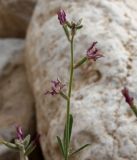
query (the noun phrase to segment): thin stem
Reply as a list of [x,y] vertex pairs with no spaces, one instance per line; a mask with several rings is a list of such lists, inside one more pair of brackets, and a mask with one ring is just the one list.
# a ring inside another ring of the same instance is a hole
[[27,156],[24,155],[24,151],[20,151],[20,160],[29,160]]
[[87,62],[87,57],[84,57],[74,65],[74,69],[78,68],[78,67],[84,63],[86,60]]
[[137,109],[135,105],[132,105],[131,108],[137,118]]
[[70,43],[70,37],[69,32],[66,24],[65,26],[64,24],[63,28],[67,38]]
[[70,99],[71,95],[72,87],[73,77],[73,73],[74,71],[73,66],[74,62],[73,51],[73,42],[74,38],[72,35],[71,44],[71,60],[70,73],[70,78],[69,85],[68,96]]
[[60,94],[64,99],[68,100],[69,98],[62,92],[60,92]]
[[70,75],[69,86],[68,93],[67,108],[67,117],[66,121],[67,121],[66,125],[67,131],[67,136],[66,134],[67,138],[66,143],[66,148],[65,146],[66,150],[66,153],[65,160],[68,160],[69,155],[68,151],[69,153],[69,144],[70,146],[69,141],[69,122],[70,108],[70,101],[72,88],[73,76],[74,69],[73,68],[74,61],[73,52],[73,44],[74,36],[72,36],[72,38],[70,42],[71,48],[71,60],[70,71]]

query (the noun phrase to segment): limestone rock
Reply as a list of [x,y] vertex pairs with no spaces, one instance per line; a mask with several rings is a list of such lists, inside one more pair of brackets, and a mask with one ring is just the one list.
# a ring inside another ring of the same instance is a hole
[[24,37],[26,32],[26,30],[30,21],[31,16],[36,2],[36,0],[0,0],[0,37]]
[[60,4],[66,11],[68,19],[72,19],[77,20],[83,17],[83,23],[84,27],[79,31],[75,40],[75,61],[76,61],[85,54],[87,49],[93,41],[98,41],[98,47],[103,53],[105,57],[95,62],[88,62],[81,67],[75,70],[75,80],[73,88],[73,96],[71,106],[71,111],[74,117],[74,124],[72,140],[72,147],[76,149],[81,145],[87,143],[91,143],[91,146],[80,153],[75,157],[72,157],[73,160],[111,160],[136,160],[137,154],[137,122],[135,117],[121,95],[121,90],[125,84],[127,85],[136,97],[137,83],[137,72],[136,68],[137,64],[137,13],[135,5],[137,2],[132,0],[133,3],[123,0],[116,1],[114,0],[95,0],[68,2],[60,1],[54,2],[54,6],[47,8],[48,4],[52,5],[52,1],[40,0],[37,6],[27,36],[26,61],[28,74],[34,93],[37,104],[37,115],[38,129],[41,135],[41,143],[44,155],[47,160],[60,160],[61,158],[56,138],[57,135],[62,135],[64,126],[65,118],[66,102],[59,96],[45,96],[44,92],[49,89],[50,81],[58,77],[68,85],[68,72],[69,66],[70,48],[62,29],[57,19],[56,13]]
[[[12,141],[16,136],[16,128],[15,130],[16,125],[21,125],[23,128],[25,134],[30,133],[30,134],[34,134],[35,130],[35,120],[34,103],[34,99],[32,95],[32,93],[28,84],[24,63],[23,52],[24,54],[24,40],[14,39],[6,39],[4,40],[0,40],[0,138],[10,141]],[[12,159],[14,160],[18,158],[17,153],[10,150],[6,147],[0,145],[0,160],[8,160]]]

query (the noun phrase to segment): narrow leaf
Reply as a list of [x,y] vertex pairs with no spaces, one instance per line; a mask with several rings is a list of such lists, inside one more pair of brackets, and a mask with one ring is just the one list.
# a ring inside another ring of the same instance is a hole
[[6,142],[7,141],[2,141],[1,143],[8,147],[8,148],[17,150],[18,148],[14,143]]
[[26,149],[25,155],[28,156],[36,147],[37,146],[36,143],[35,144],[33,140],[28,146]]
[[57,138],[60,149],[63,156],[64,158],[65,156],[63,145],[61,140],[60,137],[57,136]]
[[40,135],[38,135],[40,134],[36,135],[35,139],[25,148],[26,150],[25,155],[28,156],[36,147],[39,141]]
[[25,147],[25,150],[27,148],[30,142],[31,137],[32,136],[28,135],[24,138],[23,143]]
[[73,117],[71,113],[69,116],[69,144],[70,142],[71,136],[73,123]]
[[31,145],[31,147],[27,148],[26,153],[25,151],[25,156],[27,156],[31,154],[36,147],[36,145]]
[[84,145],[75,151],[70,154],[70,156],[71,156],[79,152],[90,145],[91,144],[86,144]]

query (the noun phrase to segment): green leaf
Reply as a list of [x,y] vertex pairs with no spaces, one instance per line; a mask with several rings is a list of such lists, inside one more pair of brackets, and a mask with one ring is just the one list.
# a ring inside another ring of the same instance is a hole
[[63,156],[64,158],[65,156],[65,154],[63,145],[61,140],[60,137],[57,136],[58,143]]
[[71,136],[73,123],[73,117],[71,113],[69,116],[69,144],[70,142]]
[[7,141],[2,141],[1,143],[8,147],[8,148],[17,150],[18,148],[14,143],[6,142]]
[[70,156],[71,156],[79,152],[90,145],[91,144],[86,144],[84,145],[75,151],[70,154]]
[[28,146],[26,149],[25,154],[25,156],[27,156],[31,154],[36,147],[37,146],[35,142],[33,140]]
[[23,142],[25,149],[27,148],[30,142],[31,137],[32,136],[28,135],[24,138]]
[[25,156],[29,156],[33,151],[36,147],[36,145],[33,145],[27,149],[25,153]]

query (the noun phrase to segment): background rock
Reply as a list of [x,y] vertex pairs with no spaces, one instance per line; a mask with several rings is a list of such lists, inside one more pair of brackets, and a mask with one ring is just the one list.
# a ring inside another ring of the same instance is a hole
[[36,0],[0,0],[0,37],[24,37],[26,32],[26,30],[30,21],[31,16],[36,2]]
[[[25,134],[29,133],[33,135],[34,135],[35,131],[35,124],[34,99],[27,80],[26,73],[24,65],[24,60],[23,56],[24,50],[24,40],[14,39],[7,39],[3,40],[0,40],[0,138],[10,141],[12,141],[16,136],[16,125],[21,125],[23,129]],[[17,153],[14,152],[8,149],[4,146],[0,146],[0,160],[17,160],[19,159]]]
[[[61,159],[56,138],[57,135],[62,135],[65,121],[65,101],[59,96],[52,97],[43,95],[46,89],[49,90],[50,80],[60,77],[60,79],[67,83],[68,81],[69,56],[70,56],[69,44],[57,19],[56,13],[60,4],[66,11],[69,19],[78,19],[83,18],[84,28],[79,32],[75,41],[75,60],[77,60],[85,54],[87,49],[93,41],[98,41],[99,45],[98,46],[104,54],[105,57],[99,60],[95,63],[89,62],[75,71],[75,80],[71,108],[74,118],[74,124],[72,140],[72,147],[76,149],[81,145],[89,142],[92,145],[71,159],[76,160],[76,159],[83,160],[111,160],[109,159],[118,160],[136,160],[137,154],[137,122],[129,107],[125,103],[121,94],[121,90],[125,84],[127,85],[136,97],[135,91],[137,90],[137,73],[136,69],[137,63],[137,11],[135,5],[137,2],[132,0],[132,3],[122,0],[117,1],[113,0],[94,0],[70,2],[59,1],[55,2],[52,1],[40,0],[37,6],[27,36],[26,61],[28,74],[34,93],[36,101],[38,130],[41,134],[41,144],[44,155],[47,160],[59,160]],[[53,6],[45,10],[49,4]]]

